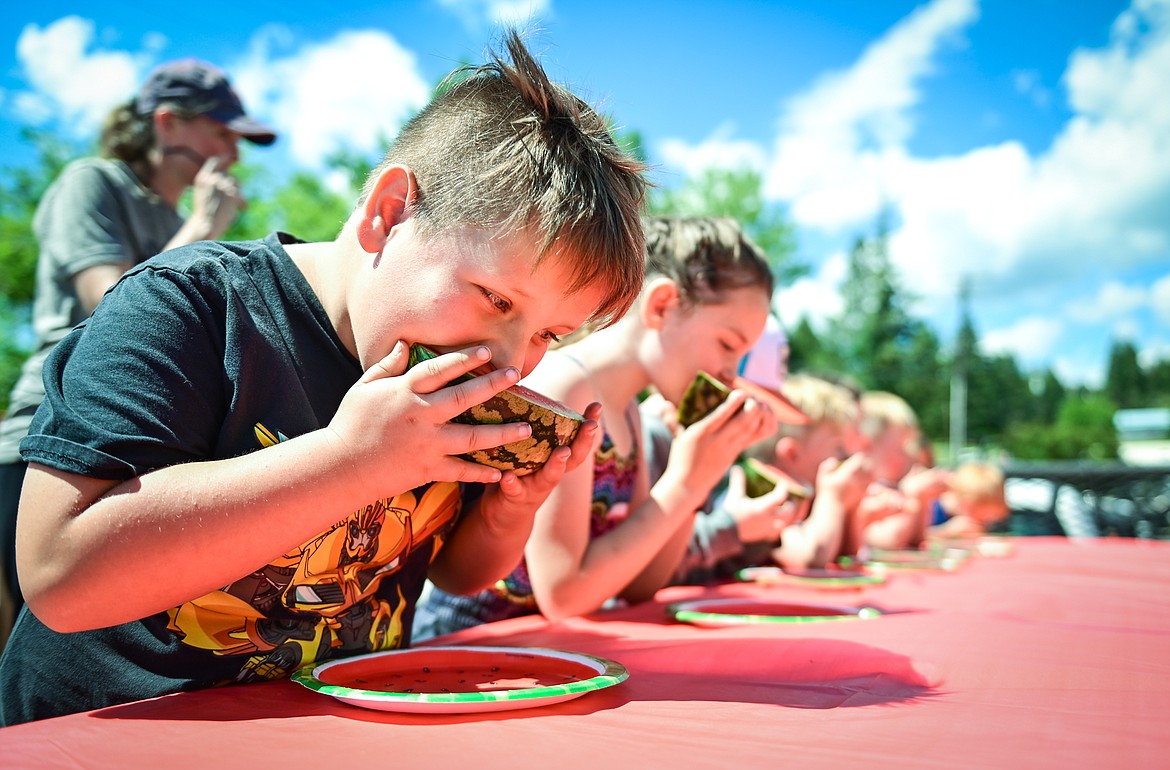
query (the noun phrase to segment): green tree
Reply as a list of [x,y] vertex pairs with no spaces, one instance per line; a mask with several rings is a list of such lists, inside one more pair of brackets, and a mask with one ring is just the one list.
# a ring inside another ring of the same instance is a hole
[[858,237],[850,254],[847,275],[841,287],[843,309],[839,315],[829,319],[826,348],[828,364],[835,359],[838,371],[855,379],[865,388],[900,393],[901,369],[907,350],[919,329],[905,307],[910,299],[903,291],[888,254],[888,228],[884,213],[879,219],[874,237]]
[[1146,370],[1146,381],[1149,391],[1149,406],[1160,407],[1170,407],[1170,359],[1163,359],[1152,364]]
[[1047,369],[1040,382],[1035,402],[1035,411],[1033,418],[1044,424],[1051,424],[1055,422],[1061,405],[1067,393],[1066,389],[1051,369]]
[[790,371],[810,371],[823,368],[821,344],[807,316],[802,315],[796,326],[788,332],[789,346],[789,352],[788,367]]
[[1148,391],[1145,374],[1138,360],[1137,350],[1130,341],[1115,341],[1112,345],[1109,357],[1105,387],[1105,394],[1120,408],[1136,408],[1145,406]]
[[1011,425],[1004,435],[1004,446],[1016,458],[1032,460],[1106,460],[1117,458],[1119,443],[1113,421],[1116,405],[1102,394],[1081,390],[1068,393],[1061,404],[1055,425],[1046,425],[1035,422],[1018,422]]
[[1026,420],[1033,411],[1033,399],[1027,377],[1021,372],[1014,357],[1009,355],[983,356],[976,353],[971,360],[968,382],[968,406],[967,429],[969,441],[973,443],[991,443],[998,442],[1012,423]]
[[[676,188],[651,188],[646,210],[653,214],[683,216],[725,216],[735,218],[747,234],[766,254],[779,285],[787,285],[808,272],[808,267],[794,261],[795,242],[794,229],[783,209],[764,199],[762,177],[758,172],[746,169],[708,169],[698,176],[688,178]],[[634,134],[634,138],[640,140],[640,135]]]
[[899,378],[892,388],[916,410],[922,431],[931,439],[937,439],[947,435],[949,430],[949,383],[946,377],[941,375],[945,370],[939,339],[932,329],[925,323],[919,320],[912,320],[903,353]]
[[3,181],[0,185],[0,294],[15,303],[30,302],[33,298],[38,247],[32,228],[32,221],[37,205],[50,185],[67,163],[81,155],[85,148],[63,140],[41,129],[25,128],[20,131],[21,140],[34,148],[35,158],[29,166],[3,168]]

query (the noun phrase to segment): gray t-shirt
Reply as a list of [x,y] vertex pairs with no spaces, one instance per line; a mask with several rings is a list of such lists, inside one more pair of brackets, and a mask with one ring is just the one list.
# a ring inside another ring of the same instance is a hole
[[162,251],[184,222],[181,216],[153,192],[141,184],[125,162],[101,158],[87,158],[71,162],[49,188],[34,215],[33,228],[39,243],[33,321],[36,345],[13,389],[7,416],[0,425],[0,464],[20,461],[18,445],[45,393],[42,378],[43,362],[51,350],[86,314],[75,291],[74,278],[85,269],[99,265],[127,262],[137,264]]

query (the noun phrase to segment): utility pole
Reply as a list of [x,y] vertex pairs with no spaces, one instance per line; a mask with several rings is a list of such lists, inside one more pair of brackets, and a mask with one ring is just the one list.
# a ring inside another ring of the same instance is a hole
[[951,465],[957,465],[960,453],[966,442],[967,420],[967,390],[970,352],[966,330],[970,327],[969,302],[970,294],[970,282],[967,276],[960,277],[958,292],[958,328],[955,338],[955,348],[950,390],[950,423],[949,452]]

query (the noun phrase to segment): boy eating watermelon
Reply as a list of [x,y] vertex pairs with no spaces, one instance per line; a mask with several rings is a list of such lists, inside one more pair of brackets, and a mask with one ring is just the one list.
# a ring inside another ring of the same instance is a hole
[[[18,522],[18,565],[27,602],[0,664],[0,723],[7,725],[180,691],[281,677],[313,661],[408,646],[414,606],[426,578],[460,593],[490,585],[518,562],[536,509],[565,472],[591,455],[600,407],[591,405],[572,445],[555,448],[543,468],[523,477],[460,456],[524,438],[532,431],[525,422],[479,426],[448,421],[512,385],[536,365],[550,343],[588,321],[604,324],[622,316],[638,293],[643,275],[643,236],[638,216],[645,186],[642,167],[618,148],[597,112],[550,81],[513,31],[505,37],[509,57],[463,72],[405,127],[368,180],[360,201],[334,241],[307,244],[283,233],[243,243],[206,242],[163,253],[128,274],[104,299],[94,316],[62,341],[45,367],[49,394],[20,449],[29,466]],[[408,370],[408,348],[418,342],[440,355]]]

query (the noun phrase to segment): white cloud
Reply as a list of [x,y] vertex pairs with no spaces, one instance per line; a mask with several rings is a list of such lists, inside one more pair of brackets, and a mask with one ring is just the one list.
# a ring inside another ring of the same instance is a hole
[[844,307],[840,288],[848,269],[848,257],[843,253],[836,253],[822,263],[815,275],[799,278],[790,286],[782,288],[776,293],[773,305],[784,327],[790,331],[797,326],[802,318],[806,318],[815,330],[822,331],[826,328],[826,320],[841,313]]
[[1025,317],[1006,327],[986,332],[980,340],[980,348],[987,354],[1010,354],[1025,363],[1033,365],[1045,361],[1052,355],[1054,344],[1059,338],[1063,329],[1062,323],[1057,319],[1047,316],[1033,315]]
[[439,4],[457,15],[468,29],[478,29],[484,21],[494,24],[507,25],[521,25],[533,18],[540,16],[547,17],[551,12],[551,0],[439,0]]
[[1157,337],[1146,342],[1139,351],[1138,358],[1140,364],[1144,367],[1149,367],[1159,362],[1170,360],[1170,339],[1163,337]]
[[283,56],[273,51],[290,45],[287,31],[276,25],[258,31],[245,58],[232,68],[234,81],[249,111],[269,117],[287,142],[289,151],[297,163],[317,170],[330,153],[342,147],[369,154],[384,149],[384,139],[392,138],[404,122],[428,101],[432,88],[421,75],[414,55],[386,33],[371,30],[342,32],[325,42],[305,45]]
[[[782,107],[764,191],[773,200],[784,203],[799,229],[837,238],[870,231],[884,206],[891,214],[890,254],[906,289],[923,300],[918,309],[935,318],[948,317],[960,279],[972,275],[986,298],[1017,305],[1020,327],[987,334],[989,346],[1016,350],[1031,364],[1051,362],[1060,331],[1053,309],[1083,323],[1110,322],[1116,331],[1135,332],[1145,305],[1164,323],[1170,323],[1170,280],[1150,289],[1113,283],[1078,307],[1068,303],[1085,269],[1133,271],[1170,262],[1170,101],[1165,96],[1170,63],[1170,1],[1138,0],[1115,20],[1107,46],[1071,52],[1064,80],[1072,115],[1045,150],[1032,154],[1021,142],[1006,141],[947,157],[917,157],[908,150],[916,112],[924,108],[919,83],[932,74],[939,52],[979,18],[978,7],[968,0],[935,0],[917,10],[868,47],[850,68],[826,75]],[[674,141],[662,144],[669,163],[690,172],[701,159],[735,156],[736,143],[724,135],[691,148]],[[1016,87],[1036,99],[1046,99],[1032,73],[1015,72]],[[1068,367],[1084,382],[1084,360]],[[818,280],[803,287],[821,293],[829,286]]]
[[[898,178],[888,172],[901,161],[901,152],[889,156],[886,151],[903,145],[912,127],[907,111],[921,100],[916,82],[932,70],[932,58],[941,45],[976,18],[979,12],[973,0],[937,0],[914,11],[882,38],[870,45],[851,69],[824,76],[815,86],[790,101],[781,118],[767,194],[792,202],[794,215],[799,223],[803,216],[811,216],[816,226],[829,228],[852,224],[860,214],[871,222],[887,192],[888,180]],[[868,197],[869,211],[846,205],[845,213],[830,217],[832,207],[818,203],[815,198],[843,189],[850,200]],[[857,185],[868,187],[868,196],[859,196]]]
[[1144,286],[1129,286],[1116,281],[1110,281],[1101,286],[1096,296],[1085,300],[1077,300],[1070,302],[1067,308],[1067,314],[1070,319],[1084,323],[1094,324],[1122,318],[1145,306],[1150,300],[1150,292]]
[[36,125],[56,117],[78,136],[94,134],[112,108],[133,95],[147,66],[149,54],[120,51],[89,50],[94,41],[93,21],[69,15],[42,28],[35,24],[26,25],[17,40],[17,55],[32,91],[17,93],[12,102],[22,120]]
[[667,167],[680,169],[689,176],[697,176],[708,168],[730,169],[746,168],[759,169],[766,165],[767,155],[766,150],[754,142],[732,139],[733,126],[723,125],[697,145],[691,145],[676,139],[666,139],[655,148]]
[[1050,366],[1058,380],[1067,385],[1081,386],[1096,389],[1103,387],[1105,379],[1105,368],[1099,356],[1082,356],[1057,355],[1051,361]]
[[1150,291],[1150,301],[1156,317],[1162,323],[1170,327],[1170,275],[1166,275],[1152,284]]

